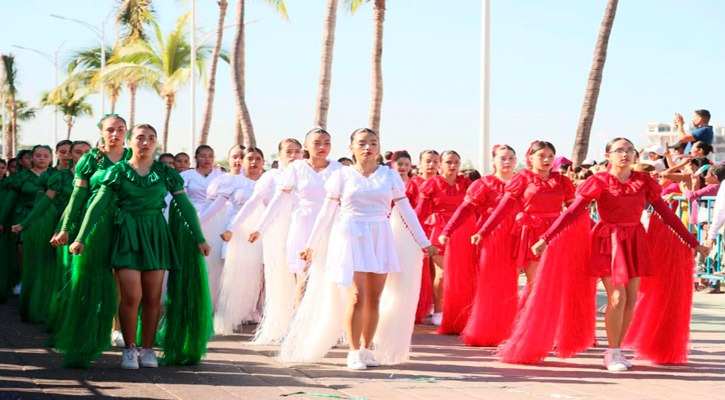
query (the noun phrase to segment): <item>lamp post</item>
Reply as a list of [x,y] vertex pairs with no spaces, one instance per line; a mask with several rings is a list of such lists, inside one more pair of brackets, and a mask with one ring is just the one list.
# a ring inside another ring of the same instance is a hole
[[[55,14],[51,14],[50,16],[56,18],[70,21],[78,23],[86,27],[96,34],[101,41],[101,69],[100,71],[102,76],[105,69],[106,63],[105,40],[105,26],[106,20],[100,21],[100,28],[87,22],[77,19],[60,16]],[[105,114],[105,86],[101,83],[101,115]]]
[[[42,51],[17,45],[13,45],[13,47],[33,52],[38,54],[53,64],[54,68],[54,73],[55,87],[57,88],[59,84],[58,82],[59,78],[58,67],[58,54],[65,42],[64,40],[53,53],[53,55]],[[58,142],[58,110],[55,106],[54,115],[54,129],[53,142],[54,144]]]
[[489,110],[490,93],[490,0],[482,0],[481,39],[481,86],[480,90],[481,114],[479,146],[479,166],[483,174],[489,174],[491,169],[490,155],[490,134],[489,130],[490,126],[490,108]]

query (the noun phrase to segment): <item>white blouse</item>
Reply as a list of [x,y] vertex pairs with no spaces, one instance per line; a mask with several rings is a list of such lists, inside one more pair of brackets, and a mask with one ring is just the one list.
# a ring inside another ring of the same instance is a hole
[[319,208],[324,201],[326,194],[325,183],[332,174],[342,168],[342,164],[336,161],[332,161],[328,160],[329,164],[326,169],[316,172],[309,164],[306,160],[298,160],[291,163],[282,173],[279,179],[279,188],[283,190],[290,190],[294,189],[294,194],[298,208]]
[[227,199],[227,204],[230,205],[230,215],[236,214],[252,195],[255,187],[256,181],[249,179],[242,175],[225,174],[218,177],[211,182],[207,188],[207,199],[212,202],[221,196]]
[[340,198],[341,219],[386,219],[390,213],[393,200],[406,197],[404,184],[400,176],[396,171],[384,166],[379,166],[373,174],[366,178],[355,167],[343,168],[333,174],[328,181],[326,187],[328,197]]
[[180,174],[184,180],[184,188],[190,200],[198,212],[203,211],[211,202],[207,197],[207,189],[210,183],[216,178],[225,174],[225,173],[218,169],[212,169],[211,173],[206,178],[194,169],[190,169]]

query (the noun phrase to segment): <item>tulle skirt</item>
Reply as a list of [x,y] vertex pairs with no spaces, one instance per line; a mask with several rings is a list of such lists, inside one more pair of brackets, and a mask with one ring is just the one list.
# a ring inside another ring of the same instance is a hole
[[21,318],[24,322],[41,323],[47,321],[51,300],[55,293],[58,270],[56,262],[56,252],[49,242],[57,224],[57,211],[55,207],[49,207],[41,217],[34,221],[22,234],[24,239],[23,248],[23,265],[21,283],[21,291],[18,304]]
[[223,271],[221,275],[220,292],[215,310],[214,329],[217,334],[231,334],[236,326],[248,320],[252,312],[256,308],[262,286],[263,272],[263,253],[262,242],[248,243],[247,238],[254,229],[262,213],[262,208],[258,207],[244,222],[239,231],[235,232],[227,247]]
[[[223,255],[223,251],[227,244],[222,240],[220,236],[226,229],[228,218],[227,205],[221,209],[213,216],[202,224],[202,231],[207,242],[212,248],[211,252],[205,259],[209,285],[209,289],[213,306],[216,307],[218,298],[219,297],[221,277],[224,265]],[[238,231],[233,238],[237,238]]]
[[290,271],[297,274],[301,274],[305,268],[305,262],[299,258],[299,254],[306,246],[307,241],[314,225],[315,220],[321,209],[321,205],[318,207],[301,207],[294,210],[291,215],[291,222],[286,244],[287,264]]

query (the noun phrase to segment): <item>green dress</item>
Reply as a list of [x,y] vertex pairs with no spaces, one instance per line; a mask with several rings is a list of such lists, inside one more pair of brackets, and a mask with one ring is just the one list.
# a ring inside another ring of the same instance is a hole
[[[65,354],[64,367],[86,367],[106,349],[110,346],[113,318],[117,311],[117,300],[115,279],[109,268],[111,243],[115,206],[113,199],[90,229],[86,242],[88,245],[81,256],[72,256],[70,285],[64,289],[67,293],[66,306],[61,310],[49,343]],[[88,196],[72,197],[63,214],[62,231],[73,233],[75,226],[79,226],[88,207],[100,189],[102,179],[106,172],[114,163],[104,154],[97,149],[93,149],[80,159],[76,167],[75,178],[88,182]],[[131,151],[126,148],[123,159],[130,157]],[[73,242],[75,235],[69,235],[69,242]]]
[[[77,237],[77,241],[85,241],[84,254],[93,244],[85,240],[89,227],[93,225],[101,210],[115,197],[118,209],[115,221],[110,265],[114,268],[145,271],[158,270],[169,270],[167,289],[165,322],[161,332],[162,360],[167,364],[190,365],[199,363],[206,351],[206,343],[213,334],[212,313],[205,264],[198,247],[205,240],[201,231],[196,211],[183,190],[183,178],[172,168],[161,162],[154,162],[148,174],[141,176],[125,160],[108,169],[98,195],[89,208]],[[167,224],[162,213],[167,192],[174,193]]]
[[[3,232],[0,236],[0,260],[4,260],[0,265],[0,304],[6,303],[13,288],[19,281],[20,266],[19,263],[19,256],[17,244],[17,235],[12,234],[11,230],[13,214],[9,208],[7,213],[0,221],[4,228]],[[0,204],[4,204],[10,190],[9,186],[13,180],[17,179],[17,173],[4,178],[0,183]]]

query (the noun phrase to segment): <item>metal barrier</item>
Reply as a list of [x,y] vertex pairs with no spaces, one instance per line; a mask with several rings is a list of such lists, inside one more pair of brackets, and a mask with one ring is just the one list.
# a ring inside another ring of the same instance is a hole
[[[675,196],[671,199],[678,202],[678,206],[677,213],[681,220],[683,219],[684,209],[683,204],[687,204],[687,211],[688,229],[695,234],[699,242],[703,244],[707,237],[707,231],[703,225],[709,226],[712,221],[714,206],[716,197],[712,196],[704,196],[697,200],[698,214],[698,221],[693,221],[691,217],[693,201],[689,201],[683,196]],[[723,233],[718,233],[717,242],[715,246],[716,252],[714,259],[711,257],[703,258],[699,256],[696,259],[697,272],[693,275],[698,278],[725,280],[725,276],[713,275],[714,272],[722,271],[722,264],[721,260],[723,249]],[[707,218],[703,220],[699,214],[705,210],[707,213]]]

